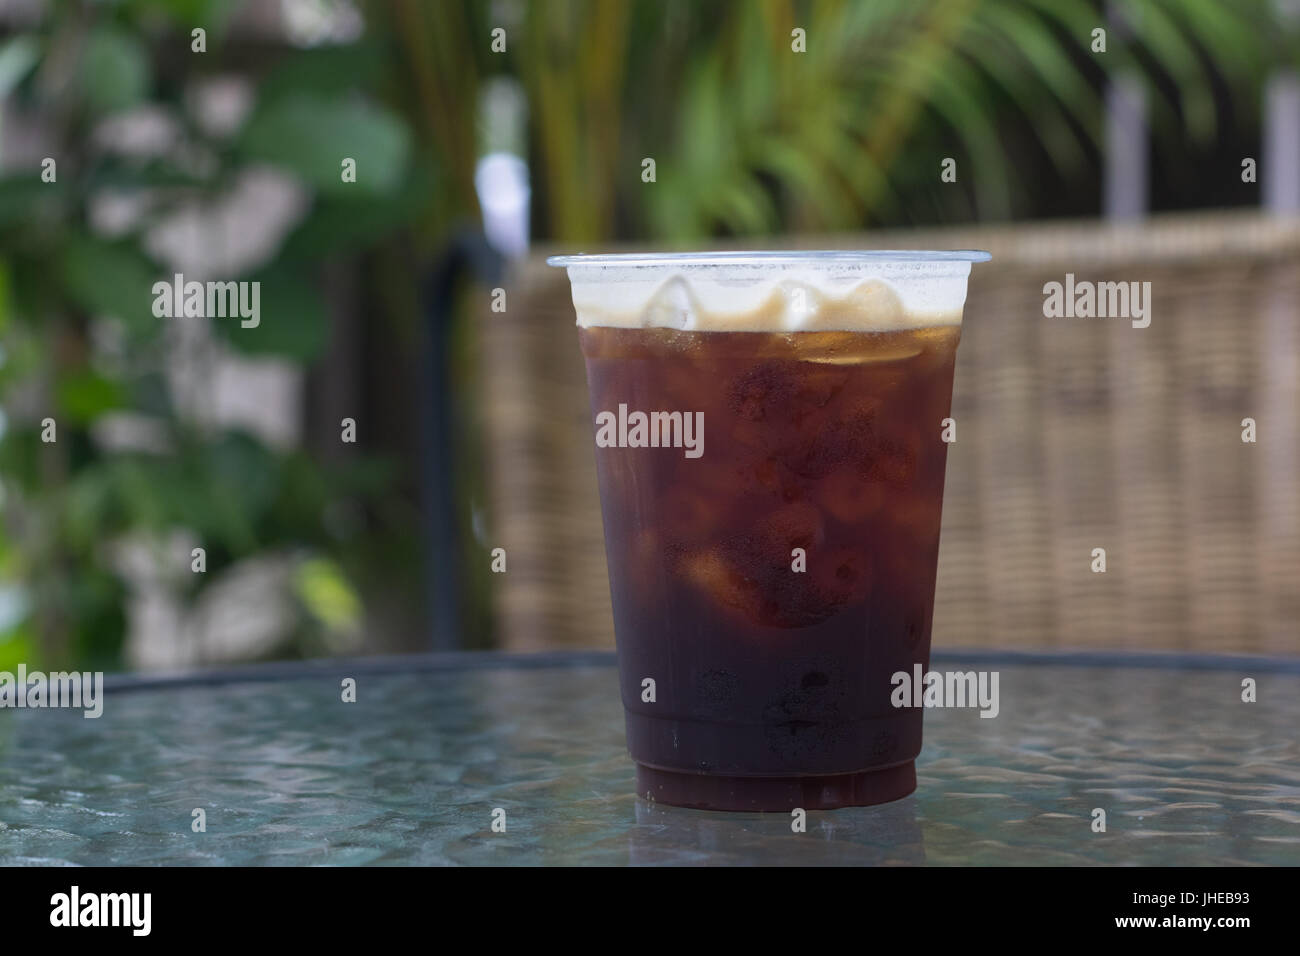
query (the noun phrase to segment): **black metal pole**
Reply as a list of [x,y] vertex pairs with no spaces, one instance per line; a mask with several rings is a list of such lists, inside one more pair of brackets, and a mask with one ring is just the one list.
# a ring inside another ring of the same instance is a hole
[[420,479],[426,548],[425,575],[431,650],[456,650],[464,647],[460,565],[464,557],[457,519],[457,489],[455,485],[456,429],[451,352],[457,287],[461,281],[497,282],[504,262],[478,229],[459,229],[430,272],[422,297],[426,314],[425,352],[420,416],[422,424]]

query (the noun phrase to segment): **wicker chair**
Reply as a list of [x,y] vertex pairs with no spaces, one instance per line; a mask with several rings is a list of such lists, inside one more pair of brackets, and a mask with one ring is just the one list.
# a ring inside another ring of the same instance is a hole
[[[798,239],[785,247],[984,248],[995,258],[972,272],[953,396],[958,441],[950,448],[933,641],[936,647],[1155,649],[1267,653],[1300,653],[1300,223],[1247,212],[1168,216],[1129,226],[1088,223],[999,226]],[[509,649],[610,646],[613,637],[586,387],[565,274],[545,267],[541,254],[519,265],[509,280],[509,312],[483,314],[479,327],[481,403],[485,415],[492,545],[507,548],[510,572],[492,576],[497,643]],[[1135,330],[1126,319],[1044,319],[1043,285],[1070,272],[1078,279],[1151,281],[1153,317],[1149,328]],[[1249,416],[1258,423],[1258,443],[1241,442],[1241,420]],[[1107,573],[1091,572],[1091,551],[1106,548]]]

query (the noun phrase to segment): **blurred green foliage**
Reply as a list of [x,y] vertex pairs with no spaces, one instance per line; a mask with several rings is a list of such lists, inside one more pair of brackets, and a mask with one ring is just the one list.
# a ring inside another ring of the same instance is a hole
[[[420,2],[375,4],[403,51],[411,115],[439,113],[425,144],[454,181],[468,182],[475,128],[475,92],[484,77],[503,73],[518,77],[529,103],[536,234],[576,244],[623,238],[686,242],[719,235],[764,235],[783,231],[828,232],[913,221],[959,221],[1039,214],[1046,198],[1084,182],[1096,190],[1103,130],[1102,94],[1107,77],[1131,71],[1150,88],[1157,153],[1177,160],[1187,148],[1206,148],[1239,118],[1222,113],[1224,98],[1248,114],[1255,110],[1263,78],[1280,64],[1300,61],[1300,36],[1272,0],[878,0],[755,0],[748,2],[558,0],[542,3]],[[940,159],[957,158],[959,187],[939,182]],[[507,31],[507,51],[494,54],[487,39],[497,26]],[[638,175],[644,158],[656,159],[657,181],[648,187]],[[1093,53],[1093,30],[1106,28],[1106,53]],[[803,29],[806,52],[793,51],[793,30]]]
[[[218,202],[242,171],[269,164],[308,190],[310,209],[270,260],[223,279],[260,280],[262,323],[255,329],[216,319],[212,329],[238,351],[305,364],[320,356],[331,330],[320,276],[337,255],[352,254],[401,228],[416,213],[411,133],[405,120],[374,96],[378,58],[369,42],[317,51],[268,44],[256,58],[226,43],[225,26],[234,4],[137,0],[120,3],[57,3],[37,30],[0,39],[0,92],[38,120],[58,168],[56,182],[42,182],[40,167],[14,169],[0,180],[0,390],[6,413],[0,456],[5,522],[0,549],[6,627],[0,635],[0,668],[23,659],[31,666],[120,666],[128,594],[114,545],[127,536],[160,542],[180,528],[206,549],[207,574],[176,573],[177,587],[192,600],[233,562],[272,551],[297,557],[292,586],[301,618],[278,655],[329,651],[331,635],[357,629],[364,579],[409,572],[413,521],[389,500],[394,464],[357,455],[324,462],[305,449],[274,448],[244,430],[200,424],[178,406],[166,370],[168,320],[154,317],[152,285],[173,272],[148,253],[150,227],[187,204]],[[228,134],[206,131],[189,97],[195,82],[233,72],[258,84],[255,100],[244,122]],[[104,145],[103,123],[145,106],[166,116],[178,132],[171,147],[141,155]],[[93,429],[114,411],[129,411],[150,423],[150,447],[106,451]],[[109,236],[92,228],[94,202],[108,196],[138,199],[146,210],[124,233]],[[340,156],[352,157],[365,172],[355,185],[341,185]],[[206,53],[191,53],[191,27],[206,28]],[[56,421],[57,441],[41,441],[42,419]],[[188,573],[189,553],[166,557]],[[109,352],[96,340],[108,331]]]
[[[1105,80],[1121,70],[1144,77],[1153,95],[1155,149],[1171,155],[1215,141],[1229,122],[1223,103],[1255,103],[1263,78],[1280,64],[1298,65],[1296,34],[1269,0],[931,0],[736,0],[358,1],[366,29],[360,40],[302,50],[254,34],[231,40],[234,0],[63,0],[36,29],[0,37],[0,96],[40,120],[59,178],[43,183],[35,163],[0,176],[0,396],[6,415],[0,450],[4,521],[0,537],[0,665],[119,664],[128,593],[110,545],[122,536],[188,530],[208,549],[208,574],[185,576],[191,598],[234,561],[273,551],[300,556],[292,581],[301,619],[283,653],[316,654],[359,625],[367,581],[410,576],[420,551],[412,507],[392,494],[396,462],[272,448],[247,432],[198,424],[178,405],[167,372],[167,322],[151,315],[152,283],[171,276],[144,240],[152,226],[186,204],[217,202],[247,170],[268,165],[295,179],[309,198],[306,213],[266,260],[227,278],[261,281],[263,322],[254,330],[218,320],[213,329],[235,350],[312,367],[329,344],[330,314],[322,280],[341,263],[360,264],[367,322],[384,322],[394,343],[416,348],[419,287],[452,230],[479,218],[473,171],[483,137],[479,95],[487,78],[513,76],[527,101],[534,234],[574,245],[621,239],[698,243],[711,237],[848,230],[883,224],[1024,216],[1051,207],[1050,196],[1097,180]],[[199,120],[191,94],[200,81],[234,75],[254,84],[253,107],[232,131],[214,132]],[[141,109],[161,113],[178,132],[168,148],[139,155],[105,145],[104,123]],[[149,449],[106,452],[94,432],[110,412],[145,415],[155,436]],[[107,196],[140,200],[145,212],[122,233],[92,229],[95,203]],[[473,449],[455,465],[463,488],[475,484]],[[940,184],[939,161],[958,159],[959,186]],[[365,174],[345,185],[340,158],[352,157]],[[1089,49],[1097,26],[1108,27],[1106,54]],[[41,419],[57,421],[58,442],[41,442]],[[453,337],[458,356],[473,348],[464,324]],[[191,53],[192,28],[205,29],[207,52]],[[642,159],[656,159],[657,182],[641,182]],[[507,50],[492,50],[493,29],[506,29]],[[793,30],[804,30],[806,53],[792,50]]]

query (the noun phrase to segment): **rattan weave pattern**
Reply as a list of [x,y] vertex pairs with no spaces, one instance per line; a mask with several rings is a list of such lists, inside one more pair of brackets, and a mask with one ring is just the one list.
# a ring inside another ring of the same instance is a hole
[[[1167,216],[1132,226],[1062,223],[800,238],[801,248],[983,248],[995,258],[973,269],[953,392],[958,441],[950,448],[933,640],[935,646],[1123,648],[1300,654],[1300,223],[1248,212]],[[485,416],[492,545],[507,548],[509,572],[492,578],[498,643],[512,649],[612,645],[613,636],[585,380],[565,273],[544,267],[540,253],[516,267],[508,282],[508,312],[484,312],[478,322],[481,400]],[[1068,272],[1078,280],[1151,282],[1151,325],[1140,330],[1124,319],[1049,319],[1043,317],[1043,283],[1063,280]],[[1241,442],[1242,418],[1257,420],[1258,443]],[[1091,572],[1092,549],[1106,549],[1107,573]]]

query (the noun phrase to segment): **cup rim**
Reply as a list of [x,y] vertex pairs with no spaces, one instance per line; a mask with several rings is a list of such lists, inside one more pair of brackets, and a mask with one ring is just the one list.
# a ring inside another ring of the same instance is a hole
[[760,265],[874,262],[924,263],[937,262],[985,262],[992,258],[991,253],[982,250],[961,249],[957,250],[783,250],[635,253],[580,253],[550,256],[545,261],[551,267],[594,265],[629,267],[679,264],[693,266],[722,265],[730,266],[752,264]]

